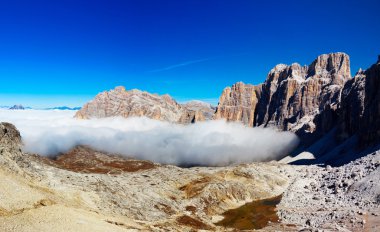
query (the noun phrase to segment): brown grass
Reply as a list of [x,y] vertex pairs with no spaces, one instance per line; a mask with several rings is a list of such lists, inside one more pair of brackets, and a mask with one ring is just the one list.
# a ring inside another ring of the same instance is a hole
[[261,229],[268,225],[268,222],[278,222],[279,219],[276,213],[276,206],[281,200],[282,196],[278,196],[273,198],[255,201],[244,205],[238,208],[227,211],[223,213],[224,219],[215,225],[226,227],[233,228],[241,230],[248,230]]
[[147,170],[155,168],[157,166],[153,163],[148,161],[140,160],[129,160],[119,156],[95,151],[87,147],[81,146],[76,148],[75,148],[67,153],[62,154],[54,159],[45,160],[45,163],[55,166],[59,168],[81,173],[113,174],[120,174],[124,172],[135,172],[143,170]]
[[211,177],[207,176],[197,179],[179,188],[180,190],[185,192],[187,197],[190,198],[191,198],[198,195],[211,181]]
[[196,229],[201,229],[206,230],[210,229],[210,226],[209,226],[198,219],[196,219],[186,215],[184,215],[177,218],[177,222],[181,225],[187,226]]
[[194,206],[186,206],[186,209],[185,207],[186,211],[192,212],[194,215],[196,212],[196,207]]

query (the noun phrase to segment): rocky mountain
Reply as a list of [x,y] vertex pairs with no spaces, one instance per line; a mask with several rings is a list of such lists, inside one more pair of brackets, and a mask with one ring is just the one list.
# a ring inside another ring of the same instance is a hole
[[24,109],[26,108],[21,105],[15,105],[11,107],[10,106],[9,110],[26,110]]
[[261,86],[254,86],[249,84],[245,84],[241,82],[239,82],[230,87],[225,88],[220,98],[218,107],[214,116],[214,119],[219,119],[223,118],[229,121],[239,121],[249,126],[254,126],[254,120],[256,109],[257,104],[261,94]]
[[232,88],[228,87],[222,92],[216,114],[216,118],[226,118],[227,120],[240,121],[251,126],[274,126],[286,130],[297,131],[302,128],[311,132],[315,131],[315,126],[312,122],[316,115],[327,107],[333,107],[338,101],[339,93],[345,82],[351,78],[349,64],[349,56],[343,53],[334,53],[320,56],[308,66],[302,66],[296,63],[289,65],[280,64],[275,66],[269,73],[264,83],[257,86],[246,84],[239,82],[232,86]]
[[358,71],[354,78],[346,82],[341,92],[341,98],[339,104],[339,108],[338,112],[340,125],[338,134],[340,139],[345,139],[357,134],[359,140],[360,146],[364,147],[370,145],[376,144],[380,142],[380,57],[379,55],[377,62],[365,71],[361,70]]
[[186,124],[205,120],[211,118],[211,113],[215,110],[209,105],[193,102],[183,105],[178,103],[168,95],[163,95],[161,96],[141,91],[136,89],[128,91],[123,87],[118,87],[113,90],[104,92],[97,95],[95,99],[83,106],[83,108],[77,112],[75,116],[76,118],[85,119],[109,117],[119,116],[126,117],[143,116],[154,119],[176,123],[181,123]]
[[200,101],[199,101],[194,100],[181,105],[185,111],[178,122],[182,124],[194,123],[196,122],[210,120],[212,119],[216,108],[210,104]]
[[[353,137],[357,137],[361,146],[366,148],[366,145],[379,143],[380,132],[379,115],[379,85],[380,81],[379,66],[379,61],[367,70],[359,72],[351,79],[349,55],[342,53],[332,53],[319,56],[308,66],[302,66],[296,63],[289,65],[278,64],[270,71],[264,83],[256,86],[239,82],[223,91],[216,111],[215,118],[224,118],[230,121],[239,121],[249,126],[274,127],[282,130],[294,131],[301,138],[301,146],[297,151],[313,150],[314,155],[321,156],[326,154],[334,147]],[[329,134],[329,148],[323,138],[327,139]],[[328,149],[321,149],[322,143],[324,143]]]
[[[259,229],[265,231],[380,231],[380,187],[378,180],[380,173],[380,151],[371,152],[367,149],[379,150],[380,136],[380,56],[377,62],[365,71],[359,70],[354,77],[350,78],[349,57],[343,52],[319,56],[310,66],[290,65],[278,65],[270,71],[265,83],[255,86],[239,82],[224,90],[215,113],[212,106],[196,101],[181,105],[167,95],[159,96],[136,90],[127,91],[122,87],[100,94],[76,114],[80,118],[143,116],[178,123],[188,123],[215,118],[242,122],[249,126],[273,127],[296,132],[303,141],[303,158],[307,152],[320,156],[317,164],[346,159],[346,164],[337,167],[314,165],[293,165],[276,162],[252,163],[226,167],[200,167],[184,168],[154,163],[149,161],[130,159],[114,154],[108,154],[82,145],[52,159],[22,152],[22,137],[17,128],[8,123],[0,123],[0,231],[13,232],[42,231],[230,231]],[[297,156],[290,159],[297,163]]]

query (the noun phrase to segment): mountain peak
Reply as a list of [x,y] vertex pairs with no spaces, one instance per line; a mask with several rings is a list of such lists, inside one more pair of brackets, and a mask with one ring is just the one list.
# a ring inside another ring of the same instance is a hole
[[345,53],[341,52],[335,52],[337,53],[323,54],[316,58],[309,67],[308,74],[308,78],[318,75],[318,76],[325,77],[329,75],[334,75],[334,78],[338,77],[345,81],[351,78],[350,65],[350,60],[349,56]]
[[25,106],[24,108],[20,103],[19,105],[15,105],[9,108],[11,110],[25,110]]

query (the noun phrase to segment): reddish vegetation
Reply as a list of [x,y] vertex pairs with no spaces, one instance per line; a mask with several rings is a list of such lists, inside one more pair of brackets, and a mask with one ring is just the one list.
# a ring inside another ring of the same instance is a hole
[[195,229],[202,229],[207,230],[211,228],[208,225],[197,219],[195,219],[189,216],[184,215],[176,219],[179,224],[191,227]]
[[279,219],[276,213],[276,206],[281,200],[282,196],[278,196],[273,198],[255,201],[246,204],[238,208],[227,211],[223,213],[224,219],[215,225],[226,227],[233,228],[241,230],[248,230],[261,229],[268,225],[268,222],[278,222]]
[[110,174],[119,174],[123,172],[136,172],[142,170],[146,170],[155,168],[155,164],[151,162],[147,161],[137,160],[128,160],[118,156],[104,153],[92,150],[91,148],[81,146],[75,148],[67,153],[59,156],[53,160],[49,160],[48,163],[62,169],[64,169],[76,172],[85,173]]
[[193,181],[181,187],[180,186],[180,190],[185,192],[187,196],[187,197],[191,198],[197,195],[211,182],[211,178],[207,176],[206,176],[199,179]]

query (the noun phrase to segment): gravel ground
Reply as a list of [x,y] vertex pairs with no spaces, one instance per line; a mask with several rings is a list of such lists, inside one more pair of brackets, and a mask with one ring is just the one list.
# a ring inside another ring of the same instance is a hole
[[278,213],[283,223],[295,225],[299,228],[309,231],[380,231],[380,185],[379,181],[380,175],[380,151],[378,151],[340,167],[334,167],[304,166],[302,169],[298,170],[299,174],[284,193],[282,201],[278,206]]

